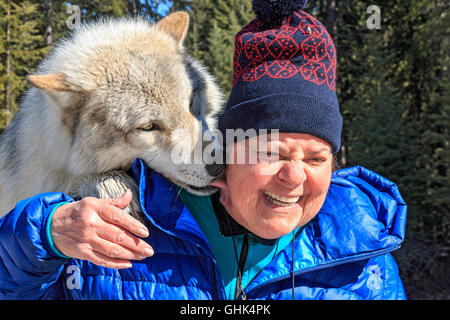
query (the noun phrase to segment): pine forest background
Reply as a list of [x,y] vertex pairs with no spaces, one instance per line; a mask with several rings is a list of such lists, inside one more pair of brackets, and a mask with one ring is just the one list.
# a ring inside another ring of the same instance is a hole
[[[310,0],[305,10],[323,22],[334,39],[338,55],[337,91],[344,119],[343,146],[338,155],[341,167],[361,165],[381,174],[397,184],[408,205],[407,236],[402,248],[394,253],[409,299],[450,299],[450,211],[449,163],[450,95],[449,69],[450,65],[450,2],[446,0],[379,0],[381,24],[379,29],[368,28],[367,21],[373,12],[368,12],[368,7],[377,1],[341,0]],[[231,83],[234,34],[252,19],[251,0],[104,0],[84,1],[41,0],[37,1],[0,0],[0,132],[8,125],[18,108],[22,97],[27,88],[26,76],[32,73],[57,40],[70,32],[66,22],[73,12],[68,10],[69,5],[78,5],[81,10],[81,23],[102,16],[144,15],[155,22],[171,11],[186,10],[190,12],[191,24],[186,44],[188,52],[203,62],[216,77],[225,94],[229,94]]]

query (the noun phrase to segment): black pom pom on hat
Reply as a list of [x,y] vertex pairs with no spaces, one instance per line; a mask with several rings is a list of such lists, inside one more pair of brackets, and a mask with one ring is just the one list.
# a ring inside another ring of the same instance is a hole
[[252,8],[256,16],[264,25],[272,27],[280,25],[283,19],[287,16],[291,15],[294,11],[299,10],[304,8],[308,0],[252,0]]

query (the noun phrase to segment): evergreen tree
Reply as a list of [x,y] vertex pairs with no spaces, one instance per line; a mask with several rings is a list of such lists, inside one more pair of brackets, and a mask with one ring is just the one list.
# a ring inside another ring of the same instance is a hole
[[254,18],[250,0],[218,0],[213,2],[208,0],[193,1],[191,7],[192,27],[187,42],[188,51],[195,57],[207,66],[209,71],[217,77],[220,86],[226,95],[231,91],[233,63],[234,43],[234,36],[240,29]]
[[133,6],[133,4],[137,6],[136,10],[138,10],[137,13],[139,13],[140,7],[140,1],[118,0],[112,0],[108,1],[98,0],[80,0],[73,4],[80,6],[83,21],[89,20],[105,16],[119,17],[128,14],[130,11],[130,14],[134,14],[133,10],[134,10],[136,6]]
[[212,27],[211,22],[214,16],[213,5],[213,1],[209,0],[195,0],[190,5],[190,28],[185,42],[189,53],[203,63],[207,60],[207,56],[210,54],[207,40]]
[[365,29],[366,4],[359,2],[341,6],[338,21],[338,32],[335,37],[339,59],[337,88],[344,120],[345,166],[362,165],[387,177],[397,184],[408,205],[408,224],[406,248],[395,254],[399,257],[400,268],[409,294],[427,297],[427,290],[438,291],[450,285],[442,280],[445,276],[445,262],[449,249],[449,145],[449,86],[448,75],[449,47],[448,38],[449,32],[448,1],[407,1],[387,0],[382,7],[382,30],[369,30]]
[[192,2],[192,1],[196,1],[194,0],[172,0],[172,5],[170,11],[172,12],[181,10],[185,11],[189,9]]
[[446,277],[449,260],[450,232],[450,211],[449,134],[450,123],[449,110],[449,51],[450,19],[449,14],[450,4],[446,1],[414,1],[411,6],[408,16],[411,38],[408,49],[405,53],[406,66],[405,71],[401,76],[406,76],[403,80],[410,93],[408,101],[410,105],[409,112],[410,118],[415,122],[415,131],[420,134],[416,142],[420,150],[420,156],[416,158],[417,167],[424,176],[417,174],[413,177],[417,180],[426,180],[422,183],[417,184],[421,192],[417,194],[413,203],[417,211],[411,218],[414,243],[416,247],[420,244],[426,246],[427,257],[416,251],[414,255],[415,263],[421,267],[417,272],[409,272],[416,289],[425,291],[432,287],[434,291],[441,291],[444,297],[450,297],[450,280]]
[[39,6],[37,10],[43,14],[43,19],[38,21],[39,28],[43,38],[42,46],[46,48],[48,52],[56,40],[66,35],[70,30],[68,27],[67,22],[73,12],[69,11],[68,12],[69,4],[66,0],[41,0]]
[[42,38],[39,32],[37,21],[43,16],[37,11],[38,4],[34,4],[29,1],[9,1],[0,1],[0,24],[2,32],[0,35],[2,44],[1,51],[1,64],[3,67],[0,74],[0,85],[1,91],[0,96],[1,106],[0,115],[1,127],[2,129],[8,125],[18,108],[18,102],[26,87],[26,75],[33,71],[37,63],[42,56],[43,52],[39,44]]

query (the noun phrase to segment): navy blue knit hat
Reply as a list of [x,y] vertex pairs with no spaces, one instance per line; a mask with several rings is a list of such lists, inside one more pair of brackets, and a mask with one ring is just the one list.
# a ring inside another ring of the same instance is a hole
[[253,0],[252,4],[256,18],[236,34],[234,59],[233,86],[225,111],[219,118],[219,128],[225,138],[226,129],[256,129],[277,129],[281,132],[302,133],[311,134],[331,144],[334,154],[340,149],[342,121],[335,89],[336,67],[336,51],[332,38],[320,22],[302,10],[308,0]]

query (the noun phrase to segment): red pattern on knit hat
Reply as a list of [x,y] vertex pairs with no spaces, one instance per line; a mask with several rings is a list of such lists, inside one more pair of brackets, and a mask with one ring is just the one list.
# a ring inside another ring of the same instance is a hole
[[258,19],[254,19],[236,35],[233,71],[233,86],[237,84],[238,80],[247,81],[255,81],[265,77],[276,79],[289,78],[299,74],[306,80],[319,85],[327,85],[329,89],[335,91],[336,65],[336,51],[331,37],[321,23],[309,14],[299,10],[284,19],[280,27],[276,29],[264,30],[262,24]]

